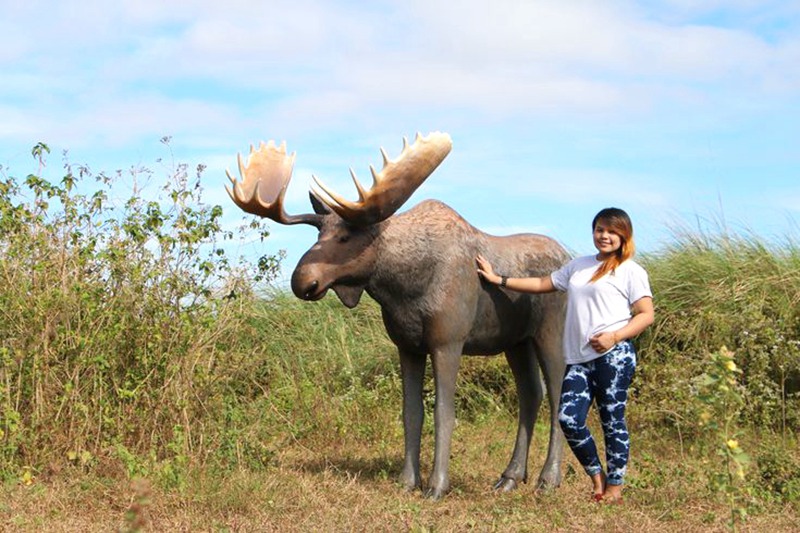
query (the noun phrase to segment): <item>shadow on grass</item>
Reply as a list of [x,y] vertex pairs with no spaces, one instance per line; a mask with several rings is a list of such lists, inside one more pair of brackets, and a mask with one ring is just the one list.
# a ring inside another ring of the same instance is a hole
[[[310,460],[299,460],[294,463],[295,468],[309,474],[323,476],[331,476],[349,481],[358,481],[365,485],[374,483],[379,484],[388,483],[397,485],[397,492],[403,492],[399,480],[403,465],[402,456],[394,457],[381,456],[377,457],[360,457],[349,455],[332,455],[327,457]],[[489,476],[484,479],[480,476],[468,475],[451,470],[449,474],[451,488],[450,493],[454,495],[468,495],[475,496],[489,494],[501,494],[493,489],[497,479],[493,476]],[[420,469],[423,482],[423,491],[427,484],[431,465],[422,464]],[[422,494],[418,488],[408,494]]]
[[314,474],[331,473],[335,475],[343,475],[349,478],[358,478],[368,480],[396,480],[399,476],[402,469],[402,459],[398,457],[360,457],[345,455],[338,455],[298,461],[297,466],[301,470]]

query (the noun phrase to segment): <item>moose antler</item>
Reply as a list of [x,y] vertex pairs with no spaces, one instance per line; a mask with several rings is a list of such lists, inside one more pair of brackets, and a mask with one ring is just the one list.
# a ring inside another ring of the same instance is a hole
[[287,156],[285,141],[278,148],[271,139],[266,145],[262,141],[257,152],[251,144],[247,166],[243,164],[241,153],[237,155],[239,170],[243,182],[239,182],[226,170],[227,175],[233,186],[233,190],[226,185],[226,190],[233,201],[245,212],[268,218],[282,224],[293,224],[304,223],[319,227],[323,221],[320,214],[286,215],[283,206],[283,201],[291,176],[296,153]]
[[423,138],[418,132],[415,141],[411,146],[403,137],[403,149],[397,159],[391,161],[383,148],[381,148],[384,164],[380,174],[370,165],[373,181],[373,185],[370,190],[365,190],[357,179],[354,171],[350,169],[351,174],[359,195],[359,200],[355,202],[348,201],[328,188],[314,175],[315,184],[328,196],[326,197],[314,191],[315,195],[348,223],[359,226],[364,226],[376,223],[389,217],[404,203],[450,152],[453,144],[448,133],[434,132]]

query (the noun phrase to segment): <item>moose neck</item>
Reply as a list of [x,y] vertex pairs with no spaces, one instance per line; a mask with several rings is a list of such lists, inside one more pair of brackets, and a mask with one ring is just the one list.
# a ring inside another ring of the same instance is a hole
[[367,286],[367,291],[373,299],[382,304],[389,304],[393,302],[413,302],[430,294],[429,288],[445,264],[447,251],[445,228],[438,222],[436,214],[443,209],[451,210],[439,202],[427,201],[402,214],[394,216],[382,223],[375,243],[379,250],[375,271]]

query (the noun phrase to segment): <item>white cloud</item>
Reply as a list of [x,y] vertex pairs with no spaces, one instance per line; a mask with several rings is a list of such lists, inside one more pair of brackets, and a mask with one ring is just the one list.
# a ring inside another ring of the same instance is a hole
[[[333,2],[270,2],[261,7],[245,1],[223,3],[199,0],[174,4],[156,1],[33,3],[12,2],[0,29],[21,37],[3,53],[2,95],[21,103],[16,108],[25,121],[77,144],[88,142],[124,143],[138,136],[154,138],[164,134],[231,128],[225,122],[241,121],[244,132],[263,124],[294,132],[393,121],[410,114],[452,113],[468,108],[472,123],[557,115],[627,116],[656,111],[670,101],[686,109],[714,104],[721,94],[738,94],[741,100],[755,100],[766,91],[795,91],[800,82],[800,41],[791,35],[772,43],[745,29],[653,20],[635,3],[498,1],[464,0],[456,10],[450,1],[432,0],[382,4],[368,8]],[[250,93],[250,109],[233,100],[218,105],[202,99],[207,83],[223,94],[228,89]],[[690,13],[680,1],[667,6],[683,17]],[[705,11],[720,8],[712,1],[704,6]],[[30,131],[28,125],[8,131]],[[745,1],[739,9],[754,9]]]

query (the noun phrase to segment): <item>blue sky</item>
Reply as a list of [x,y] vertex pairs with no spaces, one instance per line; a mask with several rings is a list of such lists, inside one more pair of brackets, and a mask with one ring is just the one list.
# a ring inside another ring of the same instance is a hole
[[[607,1],[464,0],[344,1],[68,1],[59,2],[0,0],[0,166],[12,176],[31,172],[30,146],[41,141],[98,171],[151,165],[167,153],[159,138],[170,135],[176,160],[205,165],[206,202],[224,205],[227,223],[236,224],[242,217],[224,193],[224,168],[234,169],[236,153],[261,140],[285,140],[298,157],[287,197],[288,213],[310,212],[307,193],[312,173],[347,197],[356,198],[347,168],[352,167],[368,183],[368,164],[380,164],[379,146],[396,156],[405,136],[437,130],[452,134],[453,152],[402,209],[429,197],[445,201],[481,230],[498,235],[532,230],[554,236],[576,253],[592,252],[589,223],[596,210],[611,205],[625,208],[633,218],[640,250],[655,251],[672,237],[671,227],[699,223],[753,232],[769,240],[798,234],[800,203],[800,1],[719,0]],[[240,250],[249,255],[287,250],[286,273],[315,239],[314,228],[271,224],[272,235],[263,243],[242,243]]]

